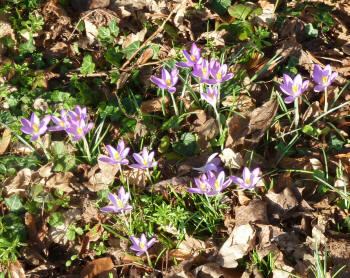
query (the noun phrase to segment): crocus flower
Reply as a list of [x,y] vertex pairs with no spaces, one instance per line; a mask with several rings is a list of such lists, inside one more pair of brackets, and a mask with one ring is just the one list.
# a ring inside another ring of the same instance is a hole
[[203,60],[201,64],[194,64],[192,74],[196,77],[200,78],[200,82],[203,83],[205,83],[206,80],[208,80],[210,71],[209,68],[209,64],[208,60],[204,59]]
[[146,169],[151,168],[157,165],[157,162],[153,162],[154,155],[154,151],[150,152],[149,153],[146,147],[144,147],[142,151],[142,155],[135,153],[133,155],[134,158],[138,164],[133,164],[129,166],[132,168]]
[[202,59],[200,55],[200,49],[193,43],[191,47],[190,53],[189,53],[185,50],[183,50],[183,53],[187,61],[188,62],[180,62],[176,64],[177,66],[182,67],[192,67],[196,64],[200,64],[202,61]]
[[218,173],[221,168],[219,166],[220,162],[221,164],[221,160],[219,157],[215,157],[219,154],[217,153],[213,153],[215,154],[210,155],[207,160],[205,165],[199,168],[193,168],[191,169],[196,170],[203,173],[206,173],[210,171],[214,171],[214,172]]
[[178,69],[176,68],[172,69],[171,73],[169,73],[164,67],[162,70],[162,76],[161,78],[153,77],[150,78],[152,82],[156,84],[159,88],[168,90],[169,93],[174,93],[176,90],[175,86],[178,81],[179,77],[178,76]]
[[199,178],[194,178],[195,184],[197,187],[198,188],[193,187],[191,188],[187,188],[187,191],[191,193],[204,194],[205,194],[211,191],[211,186],[207,183],[208,179],[207,175],[203,173]]
[[78,141],[82,138],[92,129],[93,125],[93,123],[91,122],[87,124],[86,123],[85,119],[81,119],[77,121],[74,121],[76,122],[71,121],[71,125],[66,130],[67,133],[72,135],[74,136],[72,140],[74,142]]
[[220,172],[216,178],[215,174],[213,172],[209,171],[208,174],[208,178],[207,182],[208,182],[211,188],[211,190],[206,194],[209,196],[215,195],[220,192],[222,191],[230,185],[232,181],[229,179],[225,180],[225,172],[223,171]]
[[322,91],[332,83],[336,78],[338,74],[337,72],[333,72],[332,74],[331,68],[329,64],[324,67],[326,68],[322,69],[317,63],[314,67],[314,71],[312,76],[315,82],[319,84],[314,87],[314,91],[318,92]]
[[87,109],[86,107],[82,108],[78,105],[77,104],[74,111],[69,110],[68,113],[72,121],[77,121],[82,120],[80,119],[86,120],[90,117],[89,116],[87,113]]
[[206,100],[209,104],[213,106],[214,109],[216,109],[218,98],[219,100],[219,93],[216,86],[212,87],[214,88],[208,87],[206,89],[207,93],[203,92],[201,92],[201,95],[202,99]]
[[215,84],[219,83],[224,82],[232,78],[233,78],[234,74],[232,73],[227,73],[228,66],[227,65],[227,64],[220,65],[220,63],[214,59],[211,59],[209,66],[210,71],[210,75],[211,75],[213,79],[209,79],[205,80],[205,83],[210,84]]
[[130,150],[130,148],[125,148],[125,145],[123,140],[120,140],[117,146],[117,149],[116,149],[109,145],[106,146],[107,150],[109,154],[109,157],[103,157],[98,159],[101,161],[106,162],[114,165],[117,164],[125,165],[129,163],[129,160],[125,158],[128,154]]
[[137,251],[136,255],[139,256],[146,252],[156,241],[156,238],[152,238],[151,240],[147,242],[147,239],[144,233],[143,232],[140,238],[134,237],[136,236],[131,236],[130,239],[133,244],[130,248],[131,249],[135,251]]
[[44,117],[41,123],[38,117],[35,113],[32,113],[30,120],[30,121],[24,118],[21,118],[21,122],[23,126],[20,129],[23,133],[32,135],[33,136],[29,139],[33,142],[36,141],[39,137],[40,135],[44,134],[47,130],[47,126],[50,121],[51,117],[50,115]]
[[259,174],[260,174],[260,170],[259,168],[255,168],[251,173],[250,171],[246,166],[243,170],[243,179],[235,176],[230,176],[231,181],[237,184],[243,188],[244,189],[246,189],[253,190],[255,186],[260,179]]
[[52,126],[47,129],[50,131],[58,131],[65,130],[70,126],[70,122],[65,110],[63,108],[61,111],[61,118],[55,116],[51,116],[52,121],[57,125],[53,126]]
[[292,79],[289,75],[285,74],[283,76],[283,84],[280,85],[280,89],[286,94],[289,96],[284,99],[285,103],[290,103],[294,101],[297,98],[305,91],[308,86],[309,82],[309,80],[302,81],[302,78],[300,74],[298,74]]
[[101,208],[101,211],[106,212],[121,213],[119,212],[130,210],[134,208],[132,206],[127,204],[127,201],[128,203],[130,197],[130,193],[128,192],[126,193],[123,186],[121,186],[118,192],[118,196],[113,195],[115,194],[110,193],[109,192],[108,197],[110,201],[113,204],[110,206],[106,206]]

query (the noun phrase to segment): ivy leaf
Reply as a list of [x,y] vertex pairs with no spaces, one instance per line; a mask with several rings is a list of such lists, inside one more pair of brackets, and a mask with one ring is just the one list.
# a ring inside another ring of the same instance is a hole
[[118,36],[119,32],[119,27],[117,25],[116,19],[112,20],[109,24],[109,29],[113,36],[116,37]]
[[308,23],[305,27],[305,31],[307,35],[315,38],[318,37],[318,30],[313,27],[312,23]]
[[332,134],[334,133],[330,134],[329,142],[327,143],[329,143],[329,147],[338,151],[340,151],[342,148],[344,144],[345,143],[341,140],[337,138],[336,134]]
[[63,216],[60,212],[56,212],[52,213],[48,218],[47,221],[49,225],[54,227],[57,226],[63,225],[65,220]]
[[117,67],[120,67],[123,56],[123,52],[122,54],[119,50],[119,47],[109,47],[105,53],[104,54],[105,57],[107,61],[108,62]]
[[30,38],[27,42],[19,44],[19,46],[18,50],[20,55],[26,54],[28,53],[32,53],[34,52],[36,48],[33,43],[33,38]]
[[126,58],[130,58],[134,52],[135,52],[139,49],[140,45],[140,41],[138,40],[134,42],[124,49],[122,51],[126,56]]
[[211,3],[211,7],[218,15],[222,15],[226,13],[227,9],[231,4],[231,0],[213,0]]
[[20,213],[24,211],[24,207],[18,194],[15,194],[8,198],[4,198],[6,206],[11,210],[9,211],[16,213]]
[[89,54],[84,57],[81,69],[81,74],[83,74],[85,76],[94,72],[95,70],[95,65],[93,61],[92,60],[92,56]]
[[113,43],[114,40],[111,34],[111,30],[109,28],[105,27],[100,27],[98,30],[98,35],[97,37],[100,42],[104,45],[109,43]]
[[185,156],[193,156],[195,153],[197,148],[196,137],[191,133],[184,133],[181,137],[179,141],[178,141],[173,144],[173,149],[177,152]]
[[250,7],[242,4],[238,4],[233,6],[232,6],[228,8],[228,13],[233,17],[237,19],[244,20],[251,14],[252,10]]

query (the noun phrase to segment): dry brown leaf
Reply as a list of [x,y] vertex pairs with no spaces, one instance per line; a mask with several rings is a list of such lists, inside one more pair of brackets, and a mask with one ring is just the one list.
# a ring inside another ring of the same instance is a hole
[[232,169],[240,169],[244,164],[242,156],[239,152],[235,153],[232,149],[228,148],[225,148],[219,156],[222,162],[224,163],[226,167],[228,167]]
[[11,131],[7,129],[5,129],[3,133],[2,138],[0,144],[0,155],[4,154],[6,151],[11,141]]
[[91,22],[90,21],[85,19],[84,21],[85,27],[86,36],[88,40],[89,44],[93,44],[95,41],[98,35],[98,30],[96,26]]
[[136,64],[141,65],[146,63],[152,58],[154,54],[154,50],[152,48],[148,48],[144,50],[142,54],[137,61]]
[[239,206],[235,207],[235,221],[236,227],[250,223],[269,224],[267,213],[267,205],[264,201],[258,200],[253,200],[246,206]]
[[173,250],[171,250],[169,254],[171,258],[182,259],[186,260],[194,257],[200,254],[200,252],[204,250],[206,246],[204,242],[198,239],[193,238],[193,237],[186,234],[184,239],[180,244],[177,249]]
[[[140,41],[141,43],[144,41],[146,33],[147,33],[147,29],[145,26],[143,29],[135,34],[132,33],[127,36],[126,38],[122,37],[120,37],[118,44],[122,44],[122,48],[124,49],[126,48],[132,43],[136,41]],[[120,42],[123,41],[122,43]]]
[[[211,139],[216,137],[219,133],[219,128],[217,123],[215,119],[214,118],[210,118],[206,120],[204,124],[197,126],[195,126],[193,130],[198,133],[198,143],[201,150],[203,150],[207,149],[210,145],[210,141]],[[197,122],[194,122],[194,126],[195,124]]]
[[190,177],[186,176],[184,177],[174,177],[170,179],[163,180],[155,184],[154,184],[153,188],[154,192],[163,193],[161,192],[166,192],[169,190],[168,187],[171,186],[177,193],[181,193],[182,192],[189,186],[191,179]]
[[62,190],[63,191],[69,193],[73,191],[73,188],[70,186],[73,181],[74,177],[74,174],[70,172],[61,172],[63,173],[58,173],[51,177],[46,183],[46,187],[56,189]]
[[19,261],[19,260],[14,261],[16,262],[11,262],[9,267],[9,271],[10,277],[15,278],[26,278],[26,276],[23,267]]
[[[96,192],[103,189],[107,189],[108,185],[112,184],[119,169],[118,165],[112,165],[106,162],[100,161],[98,158],[98,164],[96,165],[89,171],[88,176],[89,181],[86,185],[91,191]],[[101,155],[97,158],[104,157]]]
[[160,97],[146,101],[145,101],[140,105],[140,109],[142,113],[148,113],[148,114],[162,111],[162,102],[165,108],[166,108],[170,102],[170,98],[167,96],[163,97]]
[[23,168],[25,169],[20,170],[15,177],[10,177],[3,183],[3,187],[5,195],[10,195],[14,193],[19,194],[23,193],[27,188],[31,182],[32,172],[33,171],[27,168]]
[[229,237],[225,242],[221,248],[216,259],[216,260],[222,267],[229,268],[237,268],[238,264],[237,260],[243,258],[250,251],[254,249],[255,247],[256,232],[254,228],[249,224],[245,224],[247,225],[242,225],[238,227],[236,226]]
[[90,242],[94,242],[98,240],[101,236],[104,230],[103,225],[102,227],[101,223],[97,223],[92,229],[86,233],[87,238],[88,237]]
[[94,278],[95,276],[107,273],[113,269],[114,268],[114,264],[111,258],[109,257],[105,257],[103,258],[99,258],[87,263],[81,272],[80,278]]
[[221,267],[218,263],[206,263],[206,264],[196,267],[194,271],[193,272],[195,273],[196,277],[206,277],[217,278],[221,278],[223,274]]
[[49,162],[49,163],[39,168],[38,172],[41,177],[46,178],[50,177],[52,173],[52,169],[54,165],[54,162]]
[[269,202],[269,215],[277,214],[278,216],[279,217],[287,212],[292,209],[298,206],[299,204],[294,192],[288,187],[286,187],[283,191],[279,193],[274,193],[271,189],[265,196]]
[[137,186],[141,188],[144,188],[147,184],[147,177],[145,171],[141,169],[131,168],[133,169],[129,169],[123,170],[124,177],[126,177],[131,185],[135,184]]

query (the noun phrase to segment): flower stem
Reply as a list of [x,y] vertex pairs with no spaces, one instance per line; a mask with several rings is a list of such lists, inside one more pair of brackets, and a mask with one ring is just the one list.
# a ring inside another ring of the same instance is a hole
[[220,138],[222,134],[222,129],[220,120],[220,116],[217,110],[216,106],[212,106],[214,107],[214,111],[216,116],[216,118],[219,128]]
[[118,164],[119,166],[120,175],[120,179],[123,185],[125,182],[123,171],[120,163]]
[[122,217],[126,226],[128,234],[130,234],[130,229],[129,224],[127,220],[126,216],[123,210],[122,209],[121,215],[122,213]]
[[295,113],[295,127],[297,128],[299,121],[299,110],[298,99],[297,97],[294,101]]
[[148,263],[151,268],[153,268],[153,267],[149,254],[147,250],[145,252],[147,257]]
[[51,158],[48,152],[47,151],[47,150],[42,141],[42,139],[39,135],[38,140],[38,142],[40,146],[44,152],[45,155],[48,161],[51,159]]
[[170,93],[171,98],[173,103],[175,114],[178,118],[179,114],[177,106],[173,93]]
[[328,110],[328,96],[327,87],[325,87],[324,96],[324,112],[325,114]]
[[83,136],[84,149],[86,154],[88,156],[88,160],[90,164],[91,162],[91,156],[89,148],[88,143],[85,136]]
[[163,116],[165,117],[166,115],[166,111],[164,102],[164,98],[165,94],[164,93],[164,89],[162,89],[162,99],[161,103]]

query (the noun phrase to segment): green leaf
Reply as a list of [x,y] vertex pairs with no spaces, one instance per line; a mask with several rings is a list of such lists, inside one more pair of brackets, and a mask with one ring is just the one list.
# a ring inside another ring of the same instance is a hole
[[304,125],[301,130],[302,130],[302,132],[308,135],[316,137],[318,136],[317,128],[315,128],[310,125]]
[[52,150],[55,156],[60,157],[65,155],[68,151],[63,142],[64,141],[58,141],[60,142],[56,142],[53,146]]
[[152,59],[157,59],[159,51],[160,51],[160,49],[159,45],[155,44],[153,44],[148,47],[152,49],[154,53],[153,54]]
[[89,54],[84,57],[81,69],[81,74],[83,74],[85,76],[94,72],[95,70],[95,65],[92,60],[92,56]]
[[114,37],[118,37],[119,31],[119,26],[118,28],[116,19],[114,19],[109,23],[109,27],[110,31]]
[[228,13],[233,17],[240,20],[244,20],[251,14],[252,10],[253,9],[248,6],[246,6],[242,4],[239,4],[232,6],[228,8]]
[[75,156],[70,154],[62,156],[59,159],[55,160],[55,165],[53,168],[54,171],[59,172],[67,172],[73,168],[74,168],[75,164]]
[[112,64],[117,67],[120,67],[122,59],[123,59],[123,53],[119,51],[119,47],[109,47],[105,53],[104,54],[105,57],[107,61],[108,62]]
[[23,55],[28,53],[32,53],[34,52],[36,48],[33,43],[33,38],[30,38],[27,42],[19,44],[18,50],[20,55]]
[[171,129],[175,129],[179,127],[179,125],[182,121],[185,118],[181,116],[179,117],[178,117],[174,115],[175,116],[173,116],[165,122],[163,124],[161,128],[164,131]]
[[226,13],[227,12],[227,8],[231,5],[231,0],[213,0],[211,3],[211,7],[217,14],[222,15]]
[[18,194],[15,194],[7,198],[4,199],[5,201],[6,206],[11,210],[9,211],[16,213],[20,213],[24,211],[24,207]]
[[126,58],[130,58],[134,52],[135,52],[139,49],[140,45],[140,41],[138,40],[134,42],[129,45],[129,46],[122,50],[122,54],[123,52],[126,56]]
[[345,143],[341,140],[337,138],[336,134],[332,134],[334,133],[330,134],[329,142],[328,143],[330,148],[333,149],[337,150],[338,151],[342,150],[343,146]]
[[54,227],[56,226],[63,225],[65,220],[62,214],[63,213],[57,212],[52,213],[48,218],[47,221],[49,225]]
[[98,35],[97,37],[100,42],[104,45],[113,43],[114,40],[111,34],[111,32],[110,28],[104,27],[100,27],[98,30]]
[[307,25],[306,23],[305,30],[305,31],[308,36],[315,37],[315,38],[318,37],[318,30],[313,27],[312,23],[308,23]]
[[192,156],[194,155],[197,148],[196,137],[191,133],[184,133],[181,137],[179,141],[175,142],[173,145],[173,149],[177,152],[185,156]]

